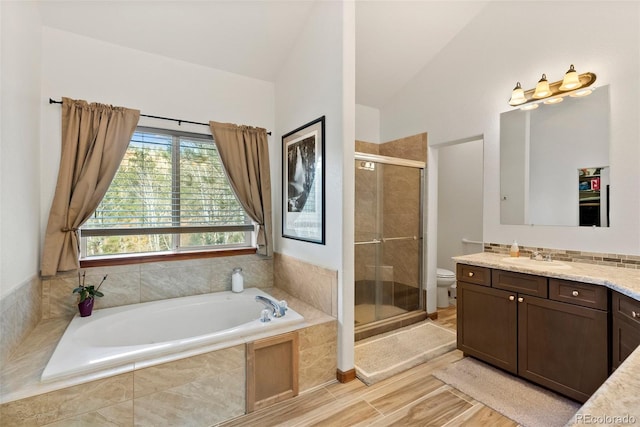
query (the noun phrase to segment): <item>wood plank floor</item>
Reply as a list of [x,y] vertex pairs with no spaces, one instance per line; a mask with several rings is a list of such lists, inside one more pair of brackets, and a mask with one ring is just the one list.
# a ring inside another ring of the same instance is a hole
[[[289,400],[222,424],[224,426],[329,426],[333,427],[370,426],[498,426],[518,426],[514,422],[432,376],[433,372],[461,359],[463,354],[457,349],[435,359],[368,387],[358,379],[345,384],[333,383],[316,389]],[[445,327],[455,329],[455,306],[447,309],[439,310],[437,323]]]

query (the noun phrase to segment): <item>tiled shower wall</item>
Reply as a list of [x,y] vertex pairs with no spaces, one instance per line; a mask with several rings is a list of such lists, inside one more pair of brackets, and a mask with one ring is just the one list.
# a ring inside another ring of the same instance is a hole
[[[83,269],[86,273],[86,284],[97,285],[105,274],[109,276],[100,289],[106,296],[96,299],[95,309],[215,292],[231,290],[231,272],[236,267],[243,268],[244,286],[264,288],[273,287],[273,259],[266,259],[256,255],[243,255],[241,256],[149,263],[109,267],[99,267]],[[77,295],[71,293],[78,284],[78,275],[71,275],[42,281],[42,318],[71,317],[77,312]]]
[[[388,236],[404,237],[414,235],[419,228],[420,215],[419,206],[415,199],[415,193],[419,194],[419,177],[413,169],[390,168],[385,174],[382,183],[377,183],[372,171],[356,170],[355,185],[356,208],[355,230],[356,240],[371,240],[373,233],[380,227],[377,223],[376,190],[377,185],[382,185],[383,235]],[[416,246],[421,241],[398,241],[386,243],[392,249],[384,252],[382,263],[383,267],[381,273],[384,281],[393,281],[415,287],[419,287],[419,259],[416,263]],[[426,162],[427,158],[427,133],[412,136],[380,144],[356,141],[356,151],[366,153]],[[375,245],[357,245],[355,255],[355,281],[371,279],[372,267],[375,263]],[[399,188],[403,191],[388,191]]]

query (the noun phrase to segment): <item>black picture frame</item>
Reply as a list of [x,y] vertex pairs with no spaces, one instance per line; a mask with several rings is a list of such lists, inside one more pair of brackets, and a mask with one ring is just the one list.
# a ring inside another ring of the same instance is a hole
[[323,245],[325,244],[325,115],[282,136],[282,237]]

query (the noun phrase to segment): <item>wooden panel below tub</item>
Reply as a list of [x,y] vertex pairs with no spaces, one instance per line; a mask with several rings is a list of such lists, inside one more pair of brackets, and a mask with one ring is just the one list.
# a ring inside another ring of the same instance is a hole
[[247,366],[246,374],[247,384],[246,409],[247,413],[263,408],[298,395],[298,332],[289,333],[263,339],[248,343],[246,348]]

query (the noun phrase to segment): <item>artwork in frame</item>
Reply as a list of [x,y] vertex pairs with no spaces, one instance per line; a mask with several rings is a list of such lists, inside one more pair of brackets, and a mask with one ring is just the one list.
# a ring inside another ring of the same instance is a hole
[[282,137],[282,163],[283,167],[282,184],[282,206],[283,210],[282,233],[283,237],[325,245],[325,190],[324,151],[325,117],[323,116],[288,133]]

